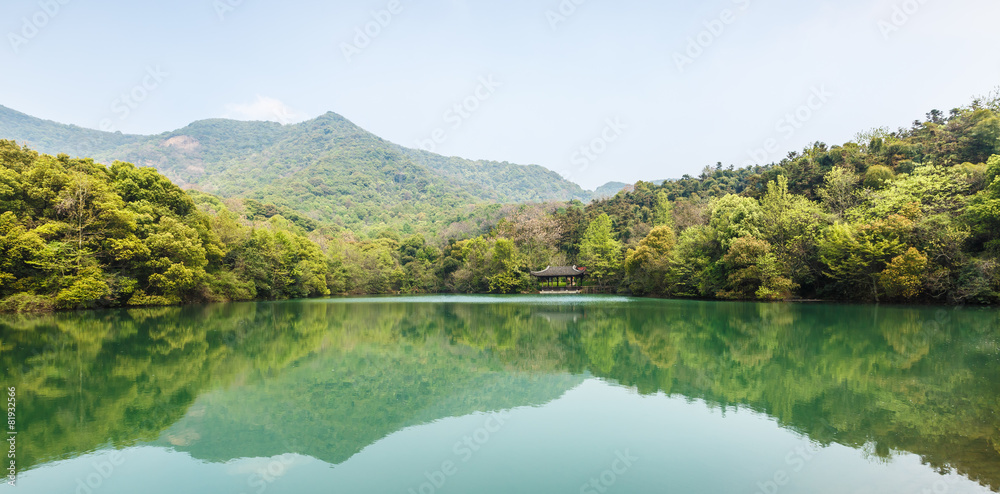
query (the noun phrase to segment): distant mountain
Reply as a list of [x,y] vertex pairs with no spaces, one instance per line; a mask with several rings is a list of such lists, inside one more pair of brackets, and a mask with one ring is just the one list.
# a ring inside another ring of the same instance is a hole
[[623,190],[624,190],[632,185],[620,182],[609,182],[595,190],[593,195],[595,199],[604,199],[613,197]]
[[113,133],[79,127],[36,118],[0,105],[0,138],[14,140],[21,144],[27,144],[34,149],[47,154],[65,153],[77,157],[92,156],[95,152],[142,141],[144,136],[128,135],[117,132]]
[[369,133],[334,112],[294,125],[214,119],[195,122],[181,129],[153,136],[130,135],[104,132],[43,120],[0,106],[0,138],[13,140],[44,153],[88,157],[107,164],[117,160],[153,167],[181,186],[205,191],[224,197],[242,197],[268,202],[297,211],[315,220],[357,229],[410,226],[416,231],[431,231],[471,213],[477,204],[558,201],[577,199],[589,201],[593,195],[544,167],[447,157],[396,145]]
[[[628,184],[620,182],[608,182],[595,190],[592,194],[593,199],[600,200],[612,198],[622,191],[632,191],[634,184]],[[659,187],[670,180],[655,180],[653,181],[645,181]]]

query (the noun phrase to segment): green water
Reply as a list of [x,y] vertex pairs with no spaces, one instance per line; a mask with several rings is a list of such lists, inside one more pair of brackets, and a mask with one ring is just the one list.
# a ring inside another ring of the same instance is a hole
[[994,309],[709,303],[584,297],[426,297],[241,304],[0,318],[1,386],[16,388],[16,487],[0,485],[3,492],[100,494],[109,493],[416,493],[977,493],[1000,489],[1000,311]]

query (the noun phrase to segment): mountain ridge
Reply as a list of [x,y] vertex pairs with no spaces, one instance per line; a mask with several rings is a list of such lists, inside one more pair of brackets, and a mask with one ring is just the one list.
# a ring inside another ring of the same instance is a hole
[[475,205],[578,200],[589,202],[594,195],[542,166],[449,157],[398,145],[369,132],[333,111],[304,122],[285,125],[275,122],[202,119],[175,130],[153,135],[138,135],[104,132],[37,118],[0,105],[0,138],[12,139],[47,154],[86,157],[105,164],[121,161],[154,168],[182,187],[230,198],[246,198],[270,202],[299,211],[317,221],[363,229],[411,224],[416,229],[432,230],[452,217],[466,215]]

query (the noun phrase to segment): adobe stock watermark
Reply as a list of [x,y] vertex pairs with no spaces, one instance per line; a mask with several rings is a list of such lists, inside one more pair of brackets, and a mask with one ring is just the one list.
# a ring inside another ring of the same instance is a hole
[[[250,475],[247,481],[248,486],[254,490],[250,492],[257,494],[263,494],[267,489],[270,486],[287,473],[288,469],[295,461],[297,455],[291,453],[287,453],[272,458],[268,461],[267,465]],[[249,494],[245,491],[240,494]]]
[[784,468],[776,470],[772,477],[762,482],[758,482],[756,488],[755,494],[779,494],[782,488],[786,486],[791,482],[792,474],[801,472],[805,467],[823,449],[817,449],[810,441],[803,445],[796,447],[785,456],[785,465],[787,469]]
[[561,0],[555,8],[547,10],[545,14],[547,20],[552,30],[556,31],[559,25],[566,22],[579,11],[579,8],[583,6],[589,0]]
[[8,445],[6,458],[9,460],[6,468],[7,474],[7,485],[16,486],[17,478],[17,393],[15,385],[7,388],[7,429],[6,433]]
[[952,486],[956,483],[956,479],[953,477],[948,477],[946,478],[938,478],[930,487],[922,488],[919,493],[914,494],[948,494],[951,490]]
[[[109,104],[109,110],[112,115],[102,118],[98,123],[98,129],[104,132],[116,132],[118,128],[115,123],[113,116],[117,116],[117,121],[125,121],[150,97],[151,93],[158,89],[170,75],[158,65],[146,67],[145,72],[134,86],[123,92]],[[99,135],[79,145],[84,157],[92,155],[95,149],[104,145],[105,139]]]
[[274,109],[271,113],[273,114],[278,122],[283,125],[288,125],[293,123],[299,120],[298,116],[288,107],[283,106]]
[[481,427],[454,444],[453,451],[455,458],[443,461],[439,469],[432,472],[425,472],[424,476],[425,480],[415,488],[409,488],[406,494],[435,494],[447,484],[448,480],[459,474],[461,465],[465,464],[472,460],[475,456],[506,424],[510,417],[509,410],[489,415]]
[[678,71],[682,73],[698,59],[720,38],[727,32],[728,28],[736,22],[743,12],[747,11],[751,5],[751,0],[731,0],[736,8],[725,8],[714,18],[703,23],[703,29],[695,35],[687,37],[687,44],[683,52],[674,52],[673,59]]
[[97,462],[97,461],[92,462],[92,466],[93,472],[88,474],[84,479],[77,479],[75,494],[93,494],[99,491],[105,482],[112,477],[116,469],[124,465],[126,459],[121,451],[115,451],[111,453],[106,461]]
[[631,455],[627,449],[623,453],[620,451],[615,451],[615,457],[609,469],[605,470],[582,485],[579,490],[579,494],[603,494],[608,492],[618,481],[622,476],[626,475],[638,460],[640,459]]
[[[301,451],[296,441],[283,441],[283,450],[288,452],[268,459],[266,465],[252,465],[252,473],[246,478],[246,485],[252,490],[239,493],[241,494],[262,494],[285,475],[300,456],[297,452]],[[286,401],[278,406],[290,407],[295,405]],[[274,431],[269,425],[267,431]]]
[[744,166],[752,166],[756,164],[764,165],[771,159],[773,154],[778,152],[780,148],[779,138],[784,141],[792,139],[797,133],[809,121],[835,96],[833,92],[829,91],[825,85],[811,87],[810,94],[802,105],[787,113],[775,123],[774,130],[777,135],[764,140],[759,148],[748,150],[749,159]]
[[472,93],[452,105],[443,115],[443,119],[446,124],[451,124],[447,127],[439,127],[433,130],[428,139],[419,139],[415,141],[417,147],[429,152],[436,152],[437,147],[445,143],[449,137],[449,131],[455,131],[459,129],[476,113],[480,110],[483,104],[494,96],[498,88],[502,87],[503,83],[497,81],[493,75],[479,77],[477,86]]
[[920,12],[921,8],[929,2],[929,0],[905,0],[902,2],[894,5],[892,9],[892,14],[886,19],[879,20],[877,25],[883,37],[886,41],[890,40],[891,36],[902,29],[912,18]]
[[73,0],[42,0],[37,3],[39,10],[27,17],[23,17],[20,31],[16,32],[12,31],[8,33],[8,38],[15,54],[19,54],[22,47],[23,47],[36,38],[45,27],[62,12],[62,8],[70,3]]
[[240,7],[245,4],[245,0],[213,0],[213,8],[220,22],[225,22],[227,17],[230,13],[234,12]]
[[370,12],[371,19],[363,25],[356,28],[352,40],[340,43],[340,48],[347,62],[351,62],[374,42],[391,24],[395,17],[403,13],[406,8],[400,0],[390,0],[383,9]]
[[[151,93],[158,89],[170,74],[158,66],[147,66],[144,75],[140,78],[139,82],[129,89],[121,93],[119,97],[113,100],[110,105],[110,111],[118,116],[118,121],[124,121],[129,118],[136,109],[149,98]],[[111,132],[115,130],[113,121],[110,117],[100,120],[99,129],[106,132]]]
[[575,174],[585,172],[605,154],[613,143],[620,139],[628,128],[618,117],[605,119],[604,127],[598,136],[574,151],[570,158],[571,167],[560,174],[565,178],[570,178]]

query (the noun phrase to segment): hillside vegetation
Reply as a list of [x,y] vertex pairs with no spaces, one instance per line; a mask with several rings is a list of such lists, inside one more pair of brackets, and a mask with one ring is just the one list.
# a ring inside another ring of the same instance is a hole
[[122,161],[155,168],[182,188],[199,190],[223,197],[245,197],[290,208],[315,221],[365,234],[388,228],[434,233],[465,215],[474,214],[479,204],[581,199],[590,200],[591,194],[543,167],[451,158],[395,145],[361,129],[343,117],[330,113],[300,124],[286,125],[270,122],[244,122],[218,119],[195,122],[185,128],[155,136],[132,136],[96,131],[39,120],[0,106],[0,138],[11,139],[45,153],[90,158],[105,164]]
[[[455,191],[439,176],[428,176],[399,149],[366,147],[364,138],[330,130],[351,124],[333,115],[304,125],[312,130],[276,140],[275,151],[330,145],[329,162],[310,162],[306,168],[256,189],[233,178],[228,194],[246,193],[242,200],[183,190],[153,170],[119,162],[107,167],[91,160],[41,155],[8,141],[0,143],[0,303],[7,310],[172,304],[216,300],[278,299],[341,294],[432,293],[521,293],[538,287],[528,272],[550,265],[587,266],[591,290],[659,296],[755,300],[818,298],[843,300],[994,304],[1000,295],[1000,100],[992,97],[944,114],[934,111],[908,129],[870,131],[843,145],[816,144],[775,164],[739,169],[710,166],[699,176],[655,184],[642,182],[608,199],[585,204],[580,201],[462,207],[471,195]],[[441,223],[436,234],[423,232],[410,222],[391,222],[406,217]],[[352,219],[339,229],[315,218],[320,207],[333,216]],[[247,132],[288,132],[284,126],[247,124]],[[233,177],[253,175],[250,169],[232,168]],[[426,204],[434,201],[443,208],[435,213]]]

